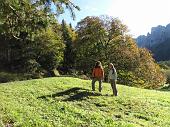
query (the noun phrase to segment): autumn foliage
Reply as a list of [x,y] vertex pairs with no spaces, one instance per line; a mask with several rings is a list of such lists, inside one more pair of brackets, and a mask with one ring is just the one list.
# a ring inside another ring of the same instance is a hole
[[[132,37],[127,34],[128,31],[126,26],[122,24],[120,20],[105,16],[100,17],[87,17],[77,24],[77,33],[78,35],[76,48],[77,52],[77,62],[76,62],[78,69],[82,70],[89,74],[91,73],[91,69],[95,61],[100,60],[102,63],[106,71],[107,71],[107,66],[109,62],[113,62],[118,71],[118,82],[126,85],[147,88],[155,88],[159,87],[163,85],[165,81],[165,77],[160,68],[155,62],[148,50],[138,48],[135,42]],[[107,72],[106,74],[107,77]]]

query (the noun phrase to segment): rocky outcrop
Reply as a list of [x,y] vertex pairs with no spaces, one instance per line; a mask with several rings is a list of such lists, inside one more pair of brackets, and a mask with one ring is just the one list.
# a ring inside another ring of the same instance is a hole
[[162,26],[160,25],[156,27],[152,27],[151,32],[152,33],[148,33],[145,37],[145,35],[142,35],[136,38],[136,41],[139,47],[145,47],[150,49],[150,48],[156,44],[158,44],[162,43],[168,39],[170,38],[170,24],[166,25],[168,26]]

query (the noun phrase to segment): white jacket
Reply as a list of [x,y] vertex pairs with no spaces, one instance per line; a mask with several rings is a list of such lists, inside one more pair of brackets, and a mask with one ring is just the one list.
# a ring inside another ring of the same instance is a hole
[[[108,81],[113,80],[117,80],[117,73],[115,68],[111,69],[109,71],[108,77]],[[113,71],[114,71],[114,72],[113,73]]]

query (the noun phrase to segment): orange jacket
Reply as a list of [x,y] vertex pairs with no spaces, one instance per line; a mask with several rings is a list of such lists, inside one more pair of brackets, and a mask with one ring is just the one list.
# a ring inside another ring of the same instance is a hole
[[104,70],[101,68],[94,68],[92,74],[93,77],[96,78],[104,78]]

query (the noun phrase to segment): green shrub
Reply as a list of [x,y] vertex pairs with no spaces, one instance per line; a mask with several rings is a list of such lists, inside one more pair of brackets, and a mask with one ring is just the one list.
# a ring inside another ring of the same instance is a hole
[[4,72],[0,72],[0,82],[3,83],[13,81],[19,80],[23,77],[20,77],[21,75],[10,73]]
[[18,73],[4,72],[0,72],[0,83],[4,83],[8,82],[17,81],[25,80],[34,79],[42,78],[42,76],[38,73],[30,74],[22,73]]
[[169,68],[170,68],[170,61],[162,61],[158,62],[159,65],[163,65],[164,67],[164,65]]
[[165,70],[165,72],[167,79],[167,84],[170,84],[170,70]]
[[168,64],[164,62],[160,62],[158,63],[159,65],[162,69],[167,69],[165,70],[169,69],[170,69],[170,68],[169,64]]
[[135,76],[136,75],[132,72],[126,72],[122,70],[121,70],[119,71],[118,72],[118,83],[123,84],[129,86],[143,87],[145,83],[143,80]]

